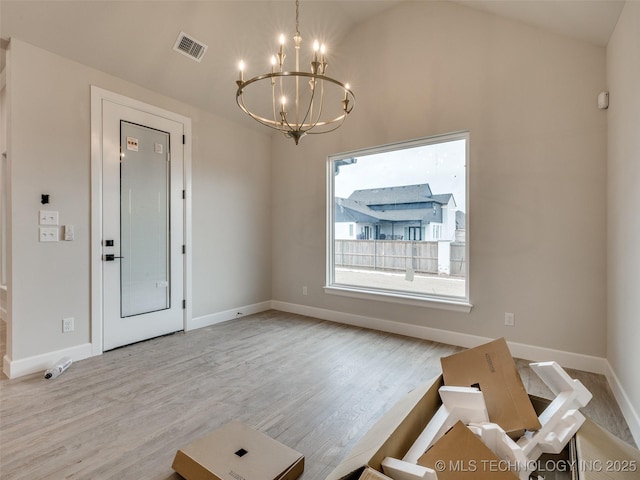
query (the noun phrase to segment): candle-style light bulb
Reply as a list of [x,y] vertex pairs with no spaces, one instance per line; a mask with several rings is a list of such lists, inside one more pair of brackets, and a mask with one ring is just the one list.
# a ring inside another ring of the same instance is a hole
[[280,45],[277,57],[279,62],[280,68],[282,70],[284,62],[285,57],[284,50],[285,37],[284,34],[280,34],[279,41]]
[[320,46],[318,40],[315,40],[313,44],[313,61],[316,62],[318,61],[318,52],[320,48]]
[[327,64],[325,55],[326,53],[326,47],[323,43],[320,48],[321,57],[320,64],[320,73],[324,75],[326,71]]
[[275,69],[275,66],[277,62],[276,56],[274,55],[272,55],[271,58],[271,73],[274,73]]
[[243,79],[243,74],[245,67],[245,65],[243,61],[240,61],[239,64],[239,79],[242,83]]

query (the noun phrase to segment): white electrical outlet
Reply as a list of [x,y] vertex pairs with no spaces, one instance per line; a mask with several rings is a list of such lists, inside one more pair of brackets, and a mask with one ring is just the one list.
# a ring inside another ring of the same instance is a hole
[[505,312],[504,323],[504,325],[507,326],[515,326],[515,317],[514,313]]
[[308,292],[307,286],[303,286],[302,289],[302,294],[307,296]]
[[74,330],[74,318],[72,317],[67,317],[69,318],[64,318],[62,321],[62,329],[63,333],[67,333],[75,331]]
[[39,242],[59,242],[59,231],[58,227],[39,227]]
[[59,211],[53,211],[39,210],[39,225],[58,225],[59,217]]

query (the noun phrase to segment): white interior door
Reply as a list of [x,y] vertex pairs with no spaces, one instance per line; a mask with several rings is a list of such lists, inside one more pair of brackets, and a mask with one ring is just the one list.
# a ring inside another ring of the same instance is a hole
[[102,271],[103,275],[103,351],[183,329],[184,267],[183,253],[184,237],[183,173],[184,151],[183,143],[184,125],[175,121],[104,100],[103,105],[102,179],[103,205]]

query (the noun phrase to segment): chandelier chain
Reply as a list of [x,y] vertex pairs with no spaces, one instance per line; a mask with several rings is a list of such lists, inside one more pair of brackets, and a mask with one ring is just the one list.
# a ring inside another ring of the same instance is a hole
[[296,0],[296,33],[299,37],[300,34],[299,29],[299,0]]

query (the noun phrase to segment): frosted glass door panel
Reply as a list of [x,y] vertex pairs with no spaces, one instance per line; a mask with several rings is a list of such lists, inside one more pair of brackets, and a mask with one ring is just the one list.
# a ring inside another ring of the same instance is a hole
[[170,308],[170,209],[169,134],[164,132],[127,122],[121,121],[121,173],[120,177],[121,231],[121,318]]

